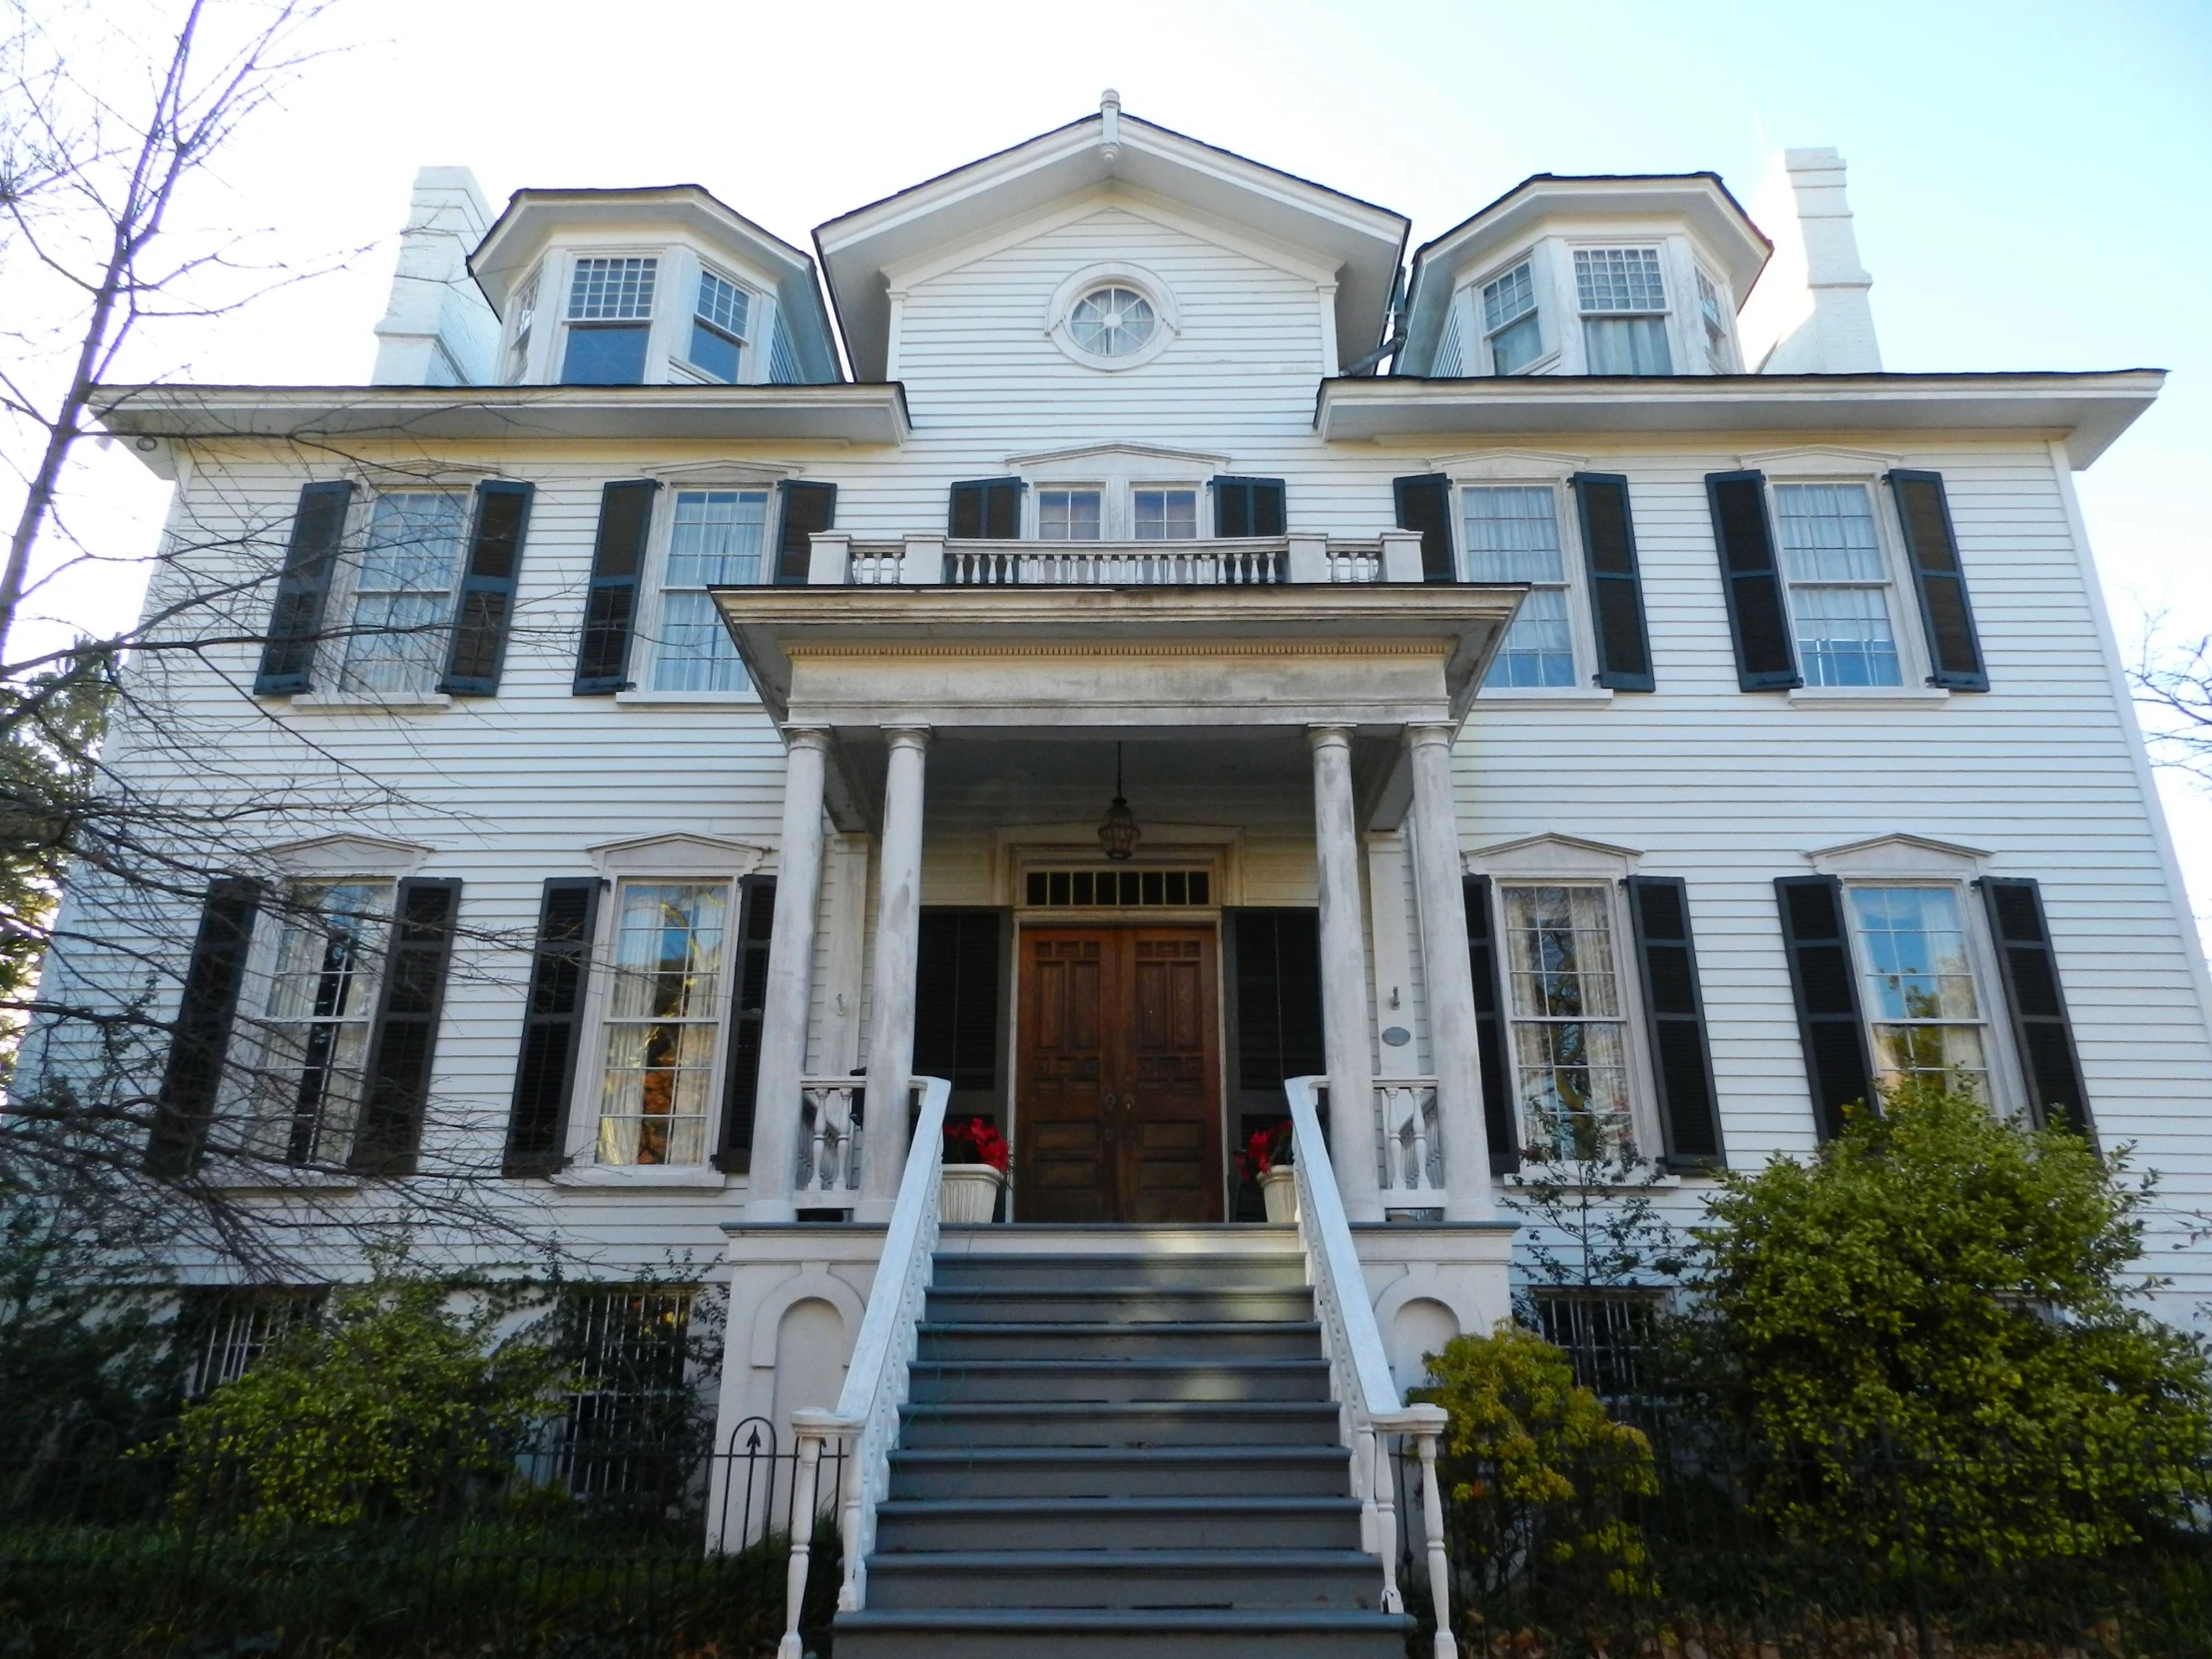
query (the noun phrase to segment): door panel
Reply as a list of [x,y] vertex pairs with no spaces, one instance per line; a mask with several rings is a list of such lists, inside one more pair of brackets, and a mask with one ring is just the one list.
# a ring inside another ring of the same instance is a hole
[[1028,929],[1023,936],[1017,1128],[1022,1144],[1017,1161],[1018,1215],[1028,1221],[1209,1222],[1221,1219],[1221,1147],[1214,940],[1210,928],[1122,929]]

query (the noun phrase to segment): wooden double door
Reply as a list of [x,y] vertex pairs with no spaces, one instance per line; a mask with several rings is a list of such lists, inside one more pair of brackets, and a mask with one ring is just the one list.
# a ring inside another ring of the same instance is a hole
[[1016,1088],[1020,1149],[1016,1175],[1017,1217],[1028,1222],[1208,1223],[1222,1220],[1223,1184],[1216,934],[1211,927],[1028,927],[1021,932]]

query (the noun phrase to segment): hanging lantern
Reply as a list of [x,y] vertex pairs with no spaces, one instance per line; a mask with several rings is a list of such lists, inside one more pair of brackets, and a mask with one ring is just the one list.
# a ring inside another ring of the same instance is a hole
[[1128,860],[1142,834],[1136,819],[1123,794],[1121,745],[1117,743],[1115,796],[1098,830],[1098,835],[1108,857],[1115,860]]

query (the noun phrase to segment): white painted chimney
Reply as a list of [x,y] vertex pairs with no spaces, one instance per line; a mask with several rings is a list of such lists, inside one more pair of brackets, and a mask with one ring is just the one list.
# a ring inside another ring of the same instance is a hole
[[467,256],[481,240],[490,222],[487,206],[470,169],[454,167],[424,167],[416,174],[407,223],[401,235],[388,309],[374,329],[380,341],[370,383],[393,385],[487,384],[495,380],[499,320],[467,272]]
[[1789,149],[1770,159],[1769,173],[1751,203],[1750,215],[1775,245],[1773,256],[1739,312],[1739,336],[1747,369],[1763,373],[1879,372],[1883,366],[1868,294],[1873,279],[1860,263],[1846,189],[1846,166],[1836,149]]

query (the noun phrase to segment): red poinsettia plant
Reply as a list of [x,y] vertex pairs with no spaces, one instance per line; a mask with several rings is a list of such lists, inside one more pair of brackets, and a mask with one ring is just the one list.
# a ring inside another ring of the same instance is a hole
[[1238,1154],[1239,1171],[1247,1182],[1255,1181],[1277,1167],[1288,1167],[1292,1160],[1293,1124],[1286,1118],[1275,1125],[1255,1132]]
[[1009,1168],[1010,1156],[1007,1142],[990,1121],[980,1116],[946,1121],[943,1132],[943,1159],[946,1164],[985,1164],[1002,1173]]

